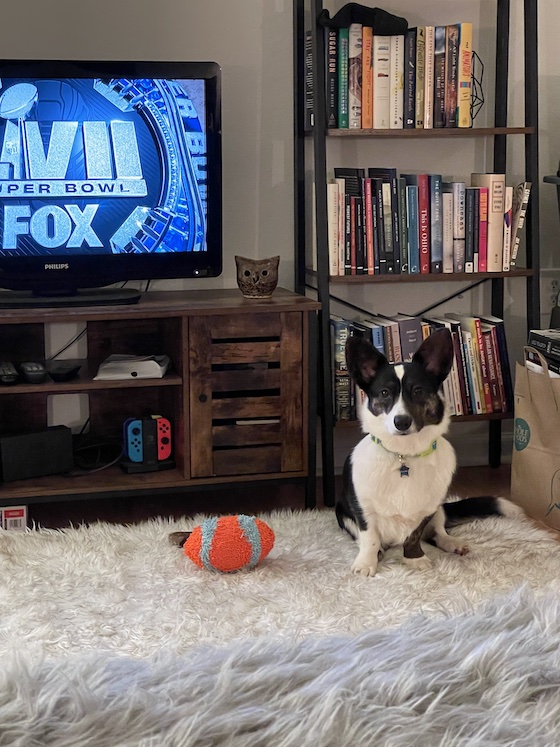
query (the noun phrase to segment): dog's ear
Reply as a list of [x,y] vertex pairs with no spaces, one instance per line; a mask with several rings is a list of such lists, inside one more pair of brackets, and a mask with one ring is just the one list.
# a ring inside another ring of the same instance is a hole
[[387,359],[368,341],[359,337],[349,337],[346,343],[345,350],[346,359],[348,370],[352,378],[358,385],[361,389],[365,390],[371,383],[382,366],[388,363]]
[[438,385],[441,385],[450,372],[453,362],[454,356],[453,341],[450,331],[446,328],[442,328],[435,331],[426,338],[413,356],[413,362],[418,362],[430,373],[437,378]]

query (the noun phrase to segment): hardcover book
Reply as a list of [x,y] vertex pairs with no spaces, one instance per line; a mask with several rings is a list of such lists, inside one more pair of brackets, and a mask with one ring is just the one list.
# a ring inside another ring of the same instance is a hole
[[435,26],[425,26],[425,67],[424,90],[424,128],[429,129],[433,128],[434,99],[435,61],[434,57],[435,35]]
[[445,126],[445,80],[446,38],[446,26],[436,26],[434,33],[434,103],[433,128],[441,128]]
[[443,245],[443,273],[453,273],[453,202],[452,183],[448,182],[443,182],[442,187],[442,223],[443,229],[442,233]]
[[513,210],[513,187],[506,185],[504,195],[504,227],[503,250],[503,271],[509,271],[511,266],[511,248],[512,232]]
[[338,73],[338,128],[344,129],[349,127],[348,76],[349,33],[349,28],[342,28],[338,30],[338,63],[337,67]]
[[361,129],[361,119],[362,93],[361,85],[362,83],[362,24],[354,23],[349,26],[348,57],[348,125],[350,129]]
[[535,348],[545,356],[560,361],[560,329],[530,329],[528,339],[528,345]]
[[325,35],[326,61],[326,68],[325,72],[326,76],[326,104],[327,108],[326,112],[327,128],[337,128],[338,120],[338,80],[337,63],[338,33],[337,29],[329,28],[325,28]]
[[390,37],[391,41],[390,72],[390,123],[389,125],[391,129],[403,129],[403,112],[404,104],[403,100],[404,84],[404,35],[394,35]]
[[514,201],[512,227],[512,240],[511,261],[510,263],[512,267],[516,265],[521,240],[525,223],[526,213],[530,197],[531,189],[531,182],[522,182],[516,186],[514,194]]
[[487,256],[487,272],[501,272],[503,268],[504,211],[505,201],[505,175],[492,173],[472,173],[471,179],[472,186],[484,187],[488,188]]
[[407,237],[409,273],[416,274],[420,272],[419,243],[418,204],[418,186],[407,184],[406,189],[407,223]]
[[[399,212],[398,185],[397,168],[368,168],[368,175],[369,177],[382,179],[383,183],[390,186],[389,194],[385,189],[385,200],[384,205],[390,209],[389,217],[390,221],[389,228],[386,224],[385,229],[386,242],[385,247],[388,273],[400,273],[401,251]],[[389,229],[390,229],[391,244],[388,243]]]
[[464,182],[452,182],[453,194],[453,232],[454,272],[459,273],[465,271],[465,204],[466,186]]
[[373,59],[374,77],[373,100],[373,123],[374,129],[389,129],[391,108],[390,105],[390,67],[391,37],[374,35],[373,40]]
[[425,74],[425,26],[417,26],[416,43],[416,96],[415,119],[415,128],[423,128],[424,124],[424,96]]
[[458,76],[459,46],[459,24],[454,24],[446,26],[446,76],[445,99],[445,127],[457,127],[457,98]]
[[373,29],[369,26],[363,26],[362,31],[362,83],[361,87],[362,93],[362,105],[361,109],[362,125],[363,129],[373,129]]
[[403,124],[404,128],[411,129],[415,128],[416,92],[416,40],[417,28],[409,28],[405,38],[405,55],[404,98]]
[[472,23],[464,22],[457,25],[459,29],[459,52],[457,94],[456,126],[463,128],[468,128],[472,126],[471,107],[472,89],[471,73],[472,51],[472,42],[473,30]]
[[430,271],[433,273],[443,273],[443,227],[442,204],[442,176],[439,174],[429,174],[428,179],[430,194]]

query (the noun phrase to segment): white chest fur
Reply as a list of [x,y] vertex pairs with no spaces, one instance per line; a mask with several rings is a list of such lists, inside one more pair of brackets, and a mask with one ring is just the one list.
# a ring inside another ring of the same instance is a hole
[[383,546],[402,544],[425,517],[434,513],[446,497],[456,464],[456,458],[452,445],[442,437],[438,437],[436,449],[423,456],[407,456],[404,460],[409,471],[407,476],[401,474],[399,455],[387,451],[380,445],[373,442],[370,435],[366,435],[356,446],[352,454],[352,475],[355,491],[366,521],[376,526]]

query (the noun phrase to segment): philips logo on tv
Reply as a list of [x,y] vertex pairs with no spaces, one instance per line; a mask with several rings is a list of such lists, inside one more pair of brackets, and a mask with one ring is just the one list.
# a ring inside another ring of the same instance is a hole
[[[206,144],[204,134],[192,127],[199,120],[186,90],[174,80],[103,80],[90,78],[22,81],[0,79],[0,251],[21,256],[74,254],[135,253],[203,250],[205,246],[206,204]],[[61,264],[45,264],[45,269],[68,269]]]
[[67,263],[47,263],[43,266],[45,270],[68,270],[69,268],[69,264]]

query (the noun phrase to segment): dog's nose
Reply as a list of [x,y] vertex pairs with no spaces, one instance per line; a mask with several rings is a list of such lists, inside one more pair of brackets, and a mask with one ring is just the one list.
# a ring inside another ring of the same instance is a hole
[[403,432],[407,431],[410,428],[412,421],[411,417],[407,415],[396,415],[394,419],[394,424],[397,430]]

